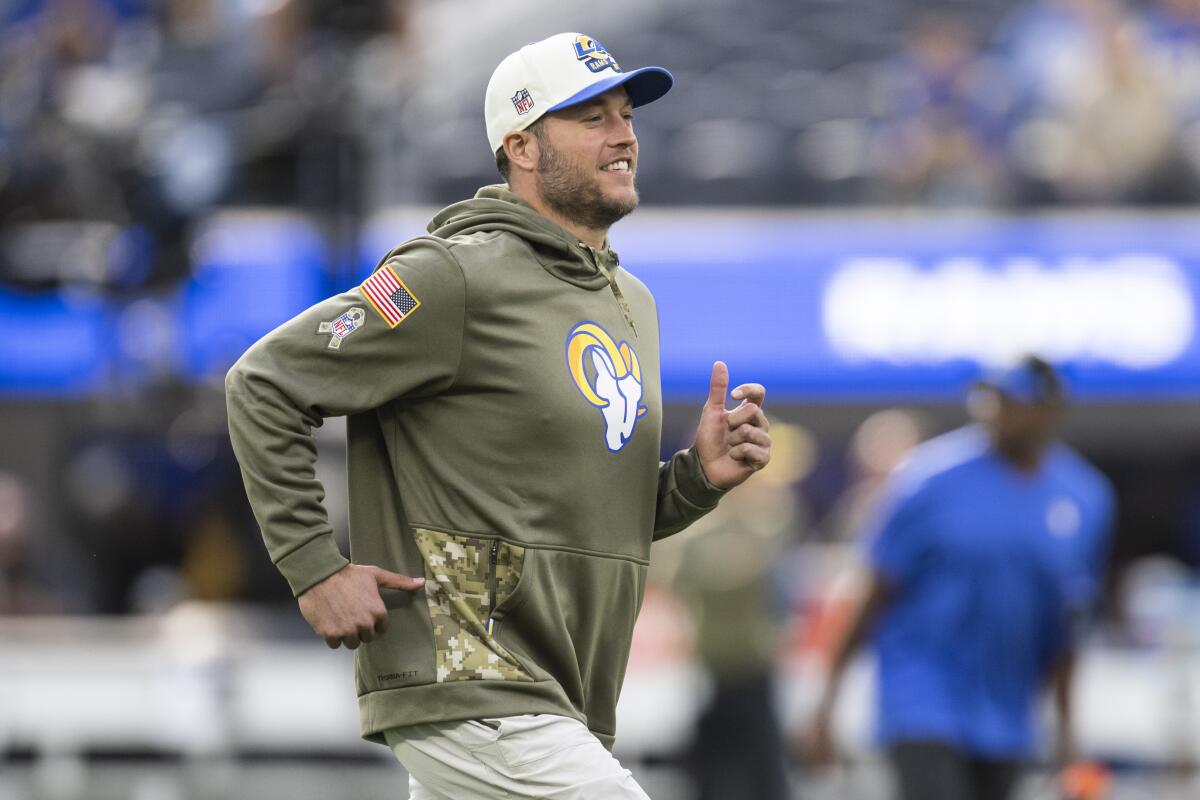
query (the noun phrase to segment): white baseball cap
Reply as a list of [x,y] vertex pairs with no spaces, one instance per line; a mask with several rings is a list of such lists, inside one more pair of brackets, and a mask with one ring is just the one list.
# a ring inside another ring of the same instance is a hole
[[488,138],[493,152],[499,150],[507,132],[523,130],[547,113],[576,105],[621,85],[625,86],[634,107],[649,103],[663,96],[673,85],[673,77],[667,70],[654,66],[623,72],[615,59],[599,42],[587,35],[572,32],[558,34],[526,46],[506,57],[493,72],[485,93],[485,119]]

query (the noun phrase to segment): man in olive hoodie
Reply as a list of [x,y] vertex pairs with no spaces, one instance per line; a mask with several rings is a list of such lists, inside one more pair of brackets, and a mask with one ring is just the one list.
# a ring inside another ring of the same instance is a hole
[[[362,735],[389,744],[410,772],[413,798],[568,797],[646,797],[609,753],[615,730],[615,709],[643,591],[651,542],[685,528],[770,459],[762,386],[746,383],[731,392],[738,407],[726,410],[727,368],[717,361],[693,447],[660,463],[661,402],[657,311],[647,287],[619,266],[607,242],[608,227],[636,207],[637,144],[630,110],[664,95],[672,76],[656,66],[625,73],[598,41],[570,32],[529,45],[502,61],[489,82],[484,105],[489,138],[507,186],[491,186],[435,215],[427,235],[397,246],[362,285],[318,304],[258,341],[231,370],[226,381],[231,435],[250,499],[271,556],[297,596],[303,615],[329,646],[355,648]],[[334,544],[316,475],[312,428],[335,414],[347,416],[351,561]]]

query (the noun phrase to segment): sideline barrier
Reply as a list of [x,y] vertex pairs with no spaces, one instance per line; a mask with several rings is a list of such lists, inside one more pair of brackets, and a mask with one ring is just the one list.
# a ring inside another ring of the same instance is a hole
[[[332,651],[310,636],[295,641],[270,638],[283,618],[238,607],[188,604],[159,617],[97,618],[0,618],[0,750],[35,754],[142,753],[195,757],[322,752],[328,756],[388,758],[387,750],[359,739],[352,654],[344,650]],[[1118,649],[1091,644],[1082,648],[1075,692],[1076,728],[1080,752],[1152,768],[1200,758],[1200,741],[1192,733],[1192,700],[1200,691],[1200,665],[1193,647]],[[683,751],[708,688],[704,674],[685,650],[655,646],[670,618],[665,606],[650,603],[643,609],[618,710],[618,751],[624,758],[671,757]],[[820,659],[813,653],[791,650],[778,669],[781,718],[790,730],[801,730],[815,709],[823,673]],[[849,672],[836,719],[840,739],[854,758],[874,752],[870,737],[873,696],[871,662],[864,657]]]

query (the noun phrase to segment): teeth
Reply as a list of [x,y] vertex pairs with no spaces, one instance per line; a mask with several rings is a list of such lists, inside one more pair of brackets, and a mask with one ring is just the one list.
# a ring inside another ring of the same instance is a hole
[[602,168],[607,171],[629,171],[629,161],[625,160],[614,162]]

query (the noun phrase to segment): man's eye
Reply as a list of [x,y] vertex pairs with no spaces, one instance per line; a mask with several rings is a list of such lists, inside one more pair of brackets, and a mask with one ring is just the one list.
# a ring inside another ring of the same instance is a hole
[[585,121],[590,122],[598,122],[602,120],[601,116],[597,115],[586,117]]

